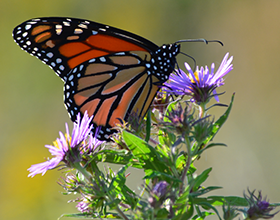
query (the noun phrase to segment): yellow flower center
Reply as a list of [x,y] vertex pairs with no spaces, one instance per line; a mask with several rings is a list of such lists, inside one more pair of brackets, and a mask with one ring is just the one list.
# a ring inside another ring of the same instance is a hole
[[192,83],[194,83],[199,82],[199,78],[198,73],[199,72],[195,71],[194,74],[196,81],[194,79],[192,75],[191,76],[190,78]]

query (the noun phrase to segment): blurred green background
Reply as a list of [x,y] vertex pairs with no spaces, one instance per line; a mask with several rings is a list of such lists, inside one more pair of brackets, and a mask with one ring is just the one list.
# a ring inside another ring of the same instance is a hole
[[[224,189],[214,192],[221,195],[241,195],[246,188],[261,190],[273,202],[280,202],[279,182],[280,178],[280,147],[279,143],[280,119],[278,115],[280,108],[279,100],[280,90],[279,82],[280,78],[279,56],[280,46],[280,0],[261,1],[257,0],[231,1],[146,0],[104,0],[100,1],[94,0],[50,0],[46,1],[24,0],[1,0],[0,5],[0,23],[1,27],[0,48],[1,78],[0,83],[1,115],[0,138],[1,142],[0,153],[0,219],[19,220],[43,220],[56,219],[63,213],[76,213],[75,203],[66,204],[72,197],[61,195],[62,189],[56,182],[60,176],[59,170],[49,171],[42,177],[27,178],[27,168],[36,163],[43,162],[44,158],[50,156],[44,145],[51,144],[58,136],[58,130],[65,131],[64,123],[70,121],[63,104],[63,83],[52,70],[38,60],[24,52],[14,43],[11,34],[14,27],[30,18],[48,16],[64,16],[82,18],[99,22],[127,30],[149,39],[157,44],[172,43],[180,39],[193,38],[220,39],[224,44],[224,48],[214,43],[207,45],[200,43],[183,43],[182,51],[196,58],[198,65],[209,65],[213,62],[218,66],[227,51],[234,56],[234,69],[226,78],[226,84],[218,92],[227,91],[220,99],[222,103],[229,104],[232,93],[236,93],[233,109],[228,121],[215,138],[215,142],[227,143],[228,147],[218,147],[208,150],[196,164],[199,173],[211,166],[213,170],[207,183],[209,185],[223,186]],[[136,190],[141,177],[129,177],[128,181]],[[212,112],[217,118],[226,109],[216,108]],[[178,62],[189,61],[185,56],[179,56]]]

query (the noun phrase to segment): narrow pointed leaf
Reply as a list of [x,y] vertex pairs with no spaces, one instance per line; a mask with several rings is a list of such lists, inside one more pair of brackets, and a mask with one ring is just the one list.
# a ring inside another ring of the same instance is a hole
[[225,113],[213,124],[213,128],[211,134],[209,136],[203,143],[205,145],[213,139],[216,134],[225,122],[227,119],[232,108],[233,103],[234,99],[234,95],[236,94],[233,94],[232,97],[231,102]]

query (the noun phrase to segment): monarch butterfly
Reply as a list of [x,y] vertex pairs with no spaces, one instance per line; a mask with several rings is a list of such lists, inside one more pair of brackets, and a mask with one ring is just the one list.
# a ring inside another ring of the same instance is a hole
[[131,113],[135,112],[140,118],[144,117],[158,90],[160,85],[166,81],[175,67],[176,57],[180,51],[180,45],[177,43],[164,45],[160,47],[148,40],[144,38],[129,32],[102,24],[85,20],[72,18],[52,17],[39,18],[32,19],[22,23],[13,30],[13,37],[15,41],[23,50],[36,57],[53,69],[56,73],[64,82],[64,102],[72,121],[76,121],[76,116],[79,112],[83,114],[87,111],[89,116],[93,115],[92,123],[94,124],[92,132],[95,133],[96,129],[100,126],[100,130],[97,137],[101,140],[108,140],[110,135],[114,132],[113,128],[120,118],[126,120]]

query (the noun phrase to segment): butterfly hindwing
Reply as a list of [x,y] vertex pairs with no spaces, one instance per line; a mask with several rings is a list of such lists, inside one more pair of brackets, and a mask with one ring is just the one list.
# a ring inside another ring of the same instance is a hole
[[83,112],[88,111],[89,115],[94,115],[93,122],[96,125],[93,127],[101,126],[99,134],[101,139],[108,139],[108,135],[113,132],[109,130],[123,119],[126,120],[129,115],[133,112],[137,112],[139,116],[143,117],[157,92],[158,86],[153,83],[158,80],[153,75],[148,75],[146,64],[150,62],[151,58],[150,53],[139,51],[132,51],[130,52],[122,52],[98,58],[93,59],[74,68],[70,73],[66,81],[64,90],[65,104],[68,110],[70,117],[74,120],[78,112]]

